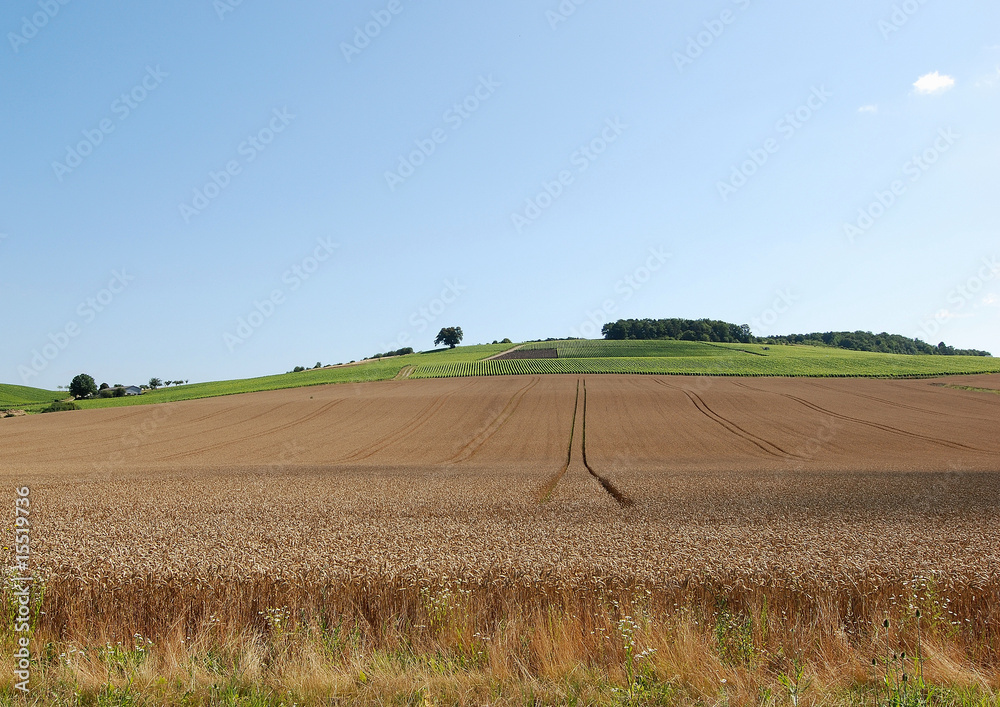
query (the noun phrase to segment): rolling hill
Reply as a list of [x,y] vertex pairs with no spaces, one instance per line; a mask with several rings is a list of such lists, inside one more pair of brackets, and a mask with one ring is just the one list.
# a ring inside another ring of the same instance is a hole
[[[634,374],[736,376],[899,378],[1000,372],[1000,359],[991,357],[902,355],[866,352],[807,345],[726,344],[668,340],[625,341],[573,340],[464,346],[263,377],[192,384],[150,391],[141,396],[80,401],[81,408],[118,407],[204,398],[242,393],[338,383],[374,382],[400,378],[414,379],[527,374]],[[63,394],[18,386],[0,386],[0,408],[21,407],[34,412]],[[518,358],[494,358],[516,350]]]

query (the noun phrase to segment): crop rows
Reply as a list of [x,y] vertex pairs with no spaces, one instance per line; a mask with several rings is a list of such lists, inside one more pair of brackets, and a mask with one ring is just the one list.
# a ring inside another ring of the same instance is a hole
[[662,340],[622,341],[590,340],[573,340],[569,341],[545,342],[530,343],[521,348],[528,350],[535,350],[553,348],[557,349],[559,358],[677,357],[719,356],[728,353],[701,342]]
[[828,359],[816,356],[755,356],[737,351],[731,353],[720,349],[720,357],[620,357],[494,360],[418,365],[410,378],[435,378],[534,374],[649,374],[672,375],[815,377],[919,377],[997,371],[998,364],[994,360],[970,357],[951,357],[947,360],[934,356],[898,356],[875,354],[864,357],[838,358]]

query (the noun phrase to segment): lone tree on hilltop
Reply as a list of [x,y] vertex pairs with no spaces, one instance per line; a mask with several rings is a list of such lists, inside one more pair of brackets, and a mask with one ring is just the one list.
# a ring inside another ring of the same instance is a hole
[[156,377],[150,379],[148,384],[151,389],[155,390],[162,385],[163,385],[162,380]]
[[72,395],[77,398],[84,398],[90,395],[95,395],[98,390],[95,380],[89,374],[79,374],[72,379],[69,390]]
[[434,342],[435,346],[436,346],[442,343],[446,344],[451,348],[455,348],[462,340],[464,336],[461,327],[447,327],[441,329]]

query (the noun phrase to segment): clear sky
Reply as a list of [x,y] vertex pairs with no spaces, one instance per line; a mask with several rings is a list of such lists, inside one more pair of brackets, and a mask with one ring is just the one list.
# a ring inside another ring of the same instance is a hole
[[10,0],[0,11],[0,155],[1,381],[53,388],[86,371],[100,382],[134,384],[156,377],[199,381],[286,372],[296,365],[340,362],[403,346],[428,349],[441,326],[462,326],[468,343],[598,334],[602,323],[625,317],[705,317],[750,324],[757,335],[853,329],[886,331],[1000,353],[1000,5],[989,0],[875,0],[658,2],[629,0],[381,0],[278,3],[261,0],[180,0],[104,5],[72,0]]

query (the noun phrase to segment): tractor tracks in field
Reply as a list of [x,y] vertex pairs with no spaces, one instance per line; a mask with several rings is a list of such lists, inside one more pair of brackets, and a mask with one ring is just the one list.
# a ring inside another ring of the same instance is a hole
[[724,428],[732,434],[757,447],[770,456],[786,460],[793,459],[802,459],[800,455],[788,451],[776,444],[764,438],[758,436],[750,432],[729,419],[715,412],[704,400],[701,396],[696,393],[657,378],[656,382],[666,387],[683,392],[698,411],[713,422]]
[[515,393],[497,416],[478,434],[447,462],[451,463],[459,463],[471,459],[511,418],[524,398],[540,381],[540,377],[533,377],[529,382]]
[[583,385],[583,418],[582,441],[582,460],[585,467],[590,474],[597,480],[607,493],[611,495],[620,506],[627,507],[634,505],[634,501],[616,487],[615,487],[611,481],[599,474],[591,467],[587,459],[586,438],[587,394],[586,381],[584,378]]
[[590,464],[587,458],[586,441],[587,394],[586,379],[578,379],[577,384],[573,418],[567,451],[566,461],[562,468],[543,486],[539,493],[539,501],[543,503],[549,500],[554,492],[558,483],[565,475],[573,463],[573,454],[576,440],[579,440],[579,453],[580,462],[584,468],[602,488],[609,495],[623,508],[634,506],[634,501],[619,489],[608,479],[597,472]]
[[542,504],[549,499],[554,491],[557,484],[565,474],[571,464],[574,438],[577,425],[577,419],[580,407],[580,396],[581,382],[578,378],[577,384],[572,424],[567,451],[566,462],[562,467],[542,488],[539,493],[539,500]]
[[[260,437],[283,431],[295,426],[305,423],[320,416],[343,401],[336,400],[323,405],[318,409],[292,421],[253,435],[255,437]],[[175,453],[161,458],[165,461],[170,461],[217,450],[235,444],[243,443],[246,438],[240,437],[207,445],[188,451]],[[262,417],[274,415],[277,410],[293,403],[284,403],[275,408],[270,409],[243,420],[210,430],[214,434],[221,430],[247,424]],[[202,431],[189,437],[201,437],[206,433]]]
[[963,451],[973,451],[994,454],[998,454],[993,450],[983,449],[945,439],[908,431],[881,423],[866,420],[830,410],[807,400],[787,393],[780,393],[762,390],[742,383],[735,383],[739,386],[757,392],[767,392],[784,397],[812,410],[844,421],[850,422],[893,434],[934,444],[948,448]]
[[[891,407],[902,409],[949,418],[953,418],[956,416],[953,412],[949,412],[910,405],[868,394],[847,390],[838,390],[837,388],[820,384],[817,382],[813,384],[817,387],[834,392],[846,394],[881,403]],[[976,420],[975,416],[968,416],[960,416]]]
[[404,439],[412,434],[429,422],[453,395],[469,387],[474,383],[474,379],[450,392],[437,397],[419,411],[410,422],[400,429],[381,437],[376,441],[344,457],[337,459],[335,463],[355,462],[366,459],[372,456],[393,444]]

